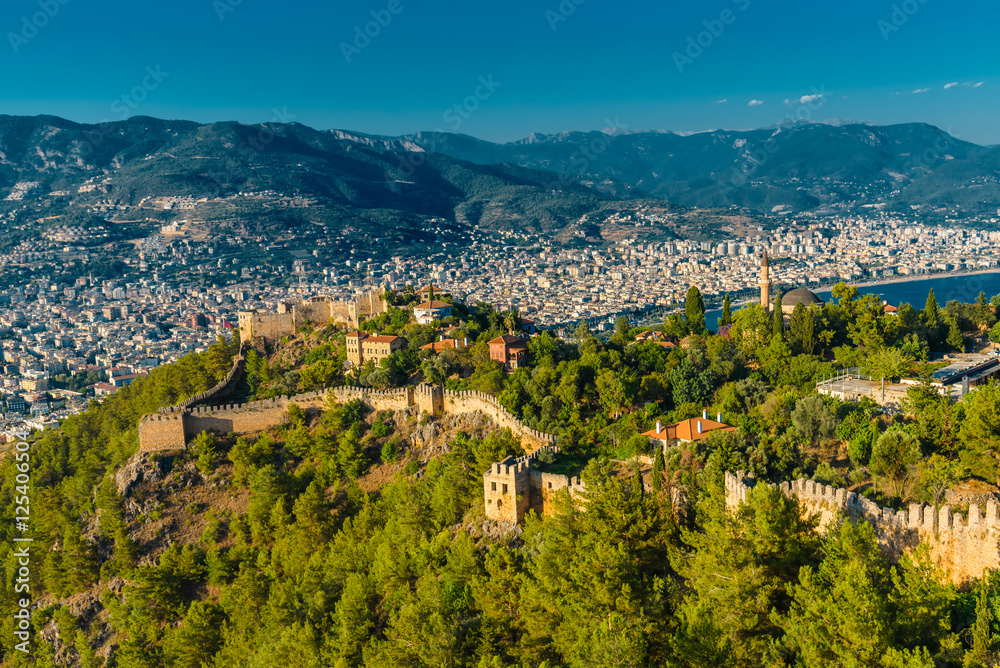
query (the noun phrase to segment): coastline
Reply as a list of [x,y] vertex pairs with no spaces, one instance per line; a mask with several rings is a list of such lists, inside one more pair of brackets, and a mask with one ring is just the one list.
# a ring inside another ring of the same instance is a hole
[[[851,287],[864,288],[899,283],[916,282],[939,279],[944,279],[995,273],[1000,273],[1000,268],[992,268],[987,269],[968,271],[946,272],[942,272],[931,274],[917,274],[909,276],[897,276],[880,280],[875,280],[858,283],[848,283],[847,285]],[[818,293],[827,293],[832,292],[832,286],[819,288],[812,292]]]
[[[941,272],[932,274],[917,274],[909,276],[898,276],[877,280],[872,280],[856,283],[847,283],[848,287],[868,288],[901,283],[911,283],[942,279],[948,279],[988,274],[1000,274],[1000,267],[994,268],[966,271]],[[811,291],[816,294],[831,293],[833,286],[823,286]],[[748,301],[733,304],[733,308],[740,308],[753,303],[757,303],[757,300],[746,300]],[[721,310],[715,307],[712,312]]]

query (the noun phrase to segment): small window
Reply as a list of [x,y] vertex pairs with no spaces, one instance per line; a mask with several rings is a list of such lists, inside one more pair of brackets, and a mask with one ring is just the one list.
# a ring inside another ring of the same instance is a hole
[[496,482],[493,482],[491,483],[492,487],[491,491],[493,491],[495,492],[497,488]]
[[548,484],[548,488],[551,489],[552,489],[552,484],[550,481]]
[[506,495],[507,493],[507,489],[508,485],[507,484],[503,484],[502,487],[502,493]]

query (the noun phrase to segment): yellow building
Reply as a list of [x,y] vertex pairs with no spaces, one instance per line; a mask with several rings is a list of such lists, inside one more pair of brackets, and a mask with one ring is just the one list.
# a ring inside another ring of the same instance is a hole
[[371,359],[376,365],[384,358],[390,356],[394,351],[402,349],[407,346],[407,340],[402,337],[388,335],[386,336],[370,335],[364,332],[356,331],[346,335],[346,345],[347,359],[356,366],[362,366]]

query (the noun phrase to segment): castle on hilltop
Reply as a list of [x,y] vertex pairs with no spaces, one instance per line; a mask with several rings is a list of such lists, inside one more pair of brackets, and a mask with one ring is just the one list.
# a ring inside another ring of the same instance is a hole
[[240,311],[238,315],[241,343],[252,345],[256,342],[272,345],[284,336],[294,334],[297,328],[308,322],[314,324],[323,324],[331,322],[357,328],[362,320],[388,312],[389,304],[383,297],[385,290],[384,285],[372,289],[352,300],[336,300],[326,296],[314,297],[297,302],[280,302],[276,313],[264,313],[258,310]]
[[[947,504],[939,509],[923,504],[910,504],[907,510],[895,511],[854,493],[804,479],[781,483],[779,487],[786,496],[795,497],[807,512],[819,515],[819,527],[821,532],[843,517],[852,522],[866,521],[875,529],[881,550],[891,562],[897,562],[903,554],[912,552],[920,544],[927,544],[932,559],[957,584],[979,577],[986,571],[1000,569],[1000,504],[993,500],[986,502],[985,515],[977,504],[970,504],[967,517],[955,512]],[[726,508],[734,509],[744,502],[756,481],[740,473],[725,472]]]

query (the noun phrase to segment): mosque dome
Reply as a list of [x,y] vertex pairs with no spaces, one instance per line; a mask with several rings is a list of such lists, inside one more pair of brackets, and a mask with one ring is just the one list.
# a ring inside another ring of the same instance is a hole
[[821,304],[824,302],[814,293],[806,288],[798,287],[782,295],[782,306],[794,306],[800,303],[809,306],[815,304]]

